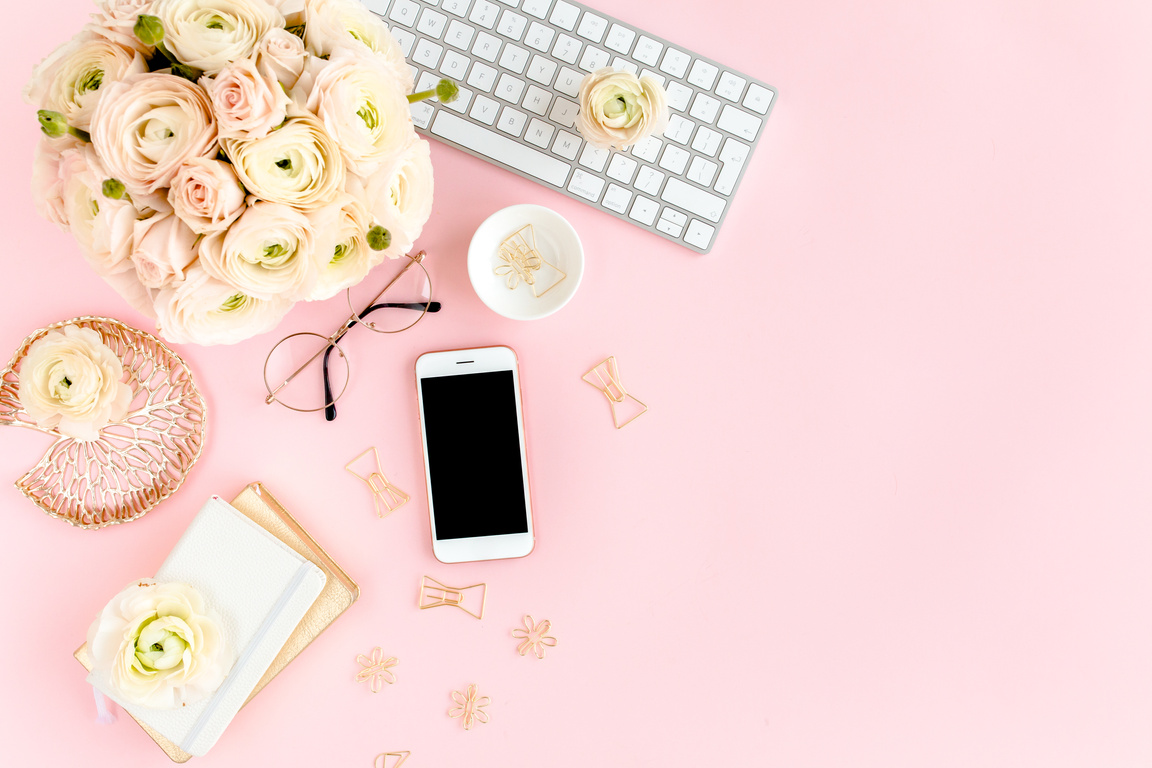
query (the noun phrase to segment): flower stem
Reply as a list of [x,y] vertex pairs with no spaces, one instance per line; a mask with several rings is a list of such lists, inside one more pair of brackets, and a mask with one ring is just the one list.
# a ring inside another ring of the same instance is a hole
[[410,105],[422,101],[426,99],[435,97],[442,103],[450,103],[456,99],[458,92],[458,87],[453,81],[446,79],[441,79],[434,89],[427,90],[406,96]]

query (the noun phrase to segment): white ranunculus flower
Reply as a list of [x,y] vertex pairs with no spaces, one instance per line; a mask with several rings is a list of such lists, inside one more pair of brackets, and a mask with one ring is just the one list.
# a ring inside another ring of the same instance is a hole
[[88,630],[87,647],[95,671],[109,673],[111,688],[121,701],[154,709],[173,709],[205,699],[219,687],[235,662],[235,654],[227,645],[218,617],[208,608],[199,592],[188,585],[141,580],[130,584],[107,604]]
[[289,118],[284,125],[264,138],[254,140],[224,139],[221,143],[239,178],[249,192],[262,200],[286,204],[305,211],[314,211],[332,204],[343,189],[346,173],[340,150],[321,122],[312,115],[307,114]]
[[308,300],[320,300],[330,298],[343,290],[359,283],[377,262],[377,253],[368,246],[367,231],[372,226],[370,215],[363,201],[354,195],[347,195],[342,202],[320,212],[312,218],[317,231],[333,233],[330,242],[335,241],[321,260],[318,282]]
[[356,0],[304,0],[305,28],[304,42],[308,51],[318,57],[330,57],[338,48],[349,47],[374,54],[387,66],[400,84],[403,95],[411,92],[413,85],[412,75],[398,44],[382,20]]
[[606,67],[590,73],[584,77],[579,90],[579,108],[577,126],[582,136],[592,145],[603,148],[625,149],[650,135],[662,133],[667,125],[669,117],[666,94],[659,82],[652,76],[639,77],[629,72]]
[[302,39],[282,28],[275,28],[265,35],[258,45],[256,51],[256,65],[275,78],[285,89],[290,90],[295,86],[303,70],[307,54]]
[[95,330],[68,325],[61,330],[53,330],[33,343],[20,365],[18,394],[21,405],[40,427],[55,428],[61,433],[80,441],[91,441],[99,438],[99,430],[112,421],[118,421],[126,415],[132,398],[131,388],[122,381],[124,373],[122,363]]
[[410,109],[400,82],[373,59],[343,47],[333,53],[327,62],[317,60],[321,66],[313,79],[306,104],[307,109],[318,116],[341,148],[347,169],[359,175],[367,176],[396,159],[415,138]]
[[285,120],[290,99],[284,89],[271,73],[260,71],[252,59],[241,59],[226,66],[213,78],[201,78],[201,84],[208,94],[215,111],[219,138],[257,139],[262,138]]
[[61,153],[59,173],[62,180],[62,210],[72,233],[91,267],[102,277],[132,269],[129,259],[132,245],[132,231],[139,212],[128,200],[115,200],[104,197],[101,186],[107,177],[91,145],[84,145]]
[[394,258],[404,254],[419,237],[431,213],[433,194],[433,176],[429,143],[422,139],[416,139],[394,165],[391,172],[381,171],[361,181],[364,185],[367,203],[374,222],[383,226],[393,234],[393,245],[400,243],[406,244],[403,250],[388,248],[388,255]]
[[145,45],[135,34],[134,27],[140,15],[153,15],[154,0],[97,0],[97,12],[92,15],[93,23],[85,26],[85,31],[91,31],[123,46],[136,49],[146,56],[150,56],[153,50],[152,46]]
[[254,50],[261,39],[272,29],[284,26],[284,19],[280,12],[263,0],[157,0],[154,13],[162,22],[165,32],[165,44],[180,62],[200,70],[209,75],[214,75],[230,63],[248,57]]
[[139,53],[91,33],[82,33],[58,49],[36,67],[24,91],[24,99],[38,108],[61,113],[71,127],[87,131],[90,126],[93,110],[100,97],[111,84],[131,75],[147,72],[147,65]]
[[[293,301],[305,299],[311,294],[319,277],[323,259],[330,247],[323,250],[317,246],[317,234],[310,219],[299,211],[284,205],[260,201],[248,207],[243,214],[227,231],[208,235],[201,244],[200,265],[213,277],[234,286],[246,295],[260,299],[284,298]],[[328,235],[324,242],[331,242]]]
[[293,306],[293,301],[280,297],[267,300],[257,299],[247,295],[228,284],[212,277],[197,263],[186,270],[184,282],[159,291],[155,304],[158,330],[162,337],[174,343],[191,343],[203,345],[232,344],[268,331],[275,327]]
[[153,73],[131,76],[110,86],[101,98],[93,115],[91,131],[92,143],[112,178],[119,180],[133,197],[145,195],[169,186],[181,165],[189,158],[214,155],[217,147],[217,129],[210,102],[203,88],[184,79],[170,74]]
[[57,139],[42,138],[34,156],[32,179],[33,200],[39,214],[65,231],[70,229],[64,199],[66,178],[67,158],[80,149],[82,143],[77,139],[67,135]]
[[177,172],[168,191],[168,201],[176,213],[197,233],[206,233],[226,229],[245,209],[245,193],[231,166],[221,161],[204,157],[198,157],[187,160]]
[[197,259],[199,236],[175,214],[156,214],[146,219],[136,221],[134,231],[134,243],[131,260],[140,283],[146,288],[156,290],[183,281],[185,270]]

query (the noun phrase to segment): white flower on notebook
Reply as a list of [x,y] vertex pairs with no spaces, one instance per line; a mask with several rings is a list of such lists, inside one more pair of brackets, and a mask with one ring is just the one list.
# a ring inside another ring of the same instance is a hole
[[125,702],[155,709],[172,709],[207,698],[217,689],[224,679],[232,661],[216,616],[207,609],[200,593],[185,584],[142,581],[129,585],[108,603],[88,630],[87,645],[94,669],[108,672],[113,693]]

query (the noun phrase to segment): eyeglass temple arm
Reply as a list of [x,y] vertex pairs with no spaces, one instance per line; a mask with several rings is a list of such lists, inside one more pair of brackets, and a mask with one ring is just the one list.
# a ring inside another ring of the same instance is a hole
[[327,404],[325,408],[325,417],[327,421],[334,421],[337,415],[334,401],[332,395],[332,389],[330,381],[329,368],[329,359],[332,352],[336,348],[332,343],[325,348],[322,367],[323,375],[324,397]]

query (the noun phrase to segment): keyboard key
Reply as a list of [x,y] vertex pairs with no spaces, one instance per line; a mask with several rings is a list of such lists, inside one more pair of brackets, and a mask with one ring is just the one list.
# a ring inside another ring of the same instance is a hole
[[472,49],[474,54],[490,62],[495,62],[502,42],[494,36],[484,32],[479,32],[475,43]]
[[724,72],[715,90],[716,94],[732,102],[739,102],[743,90],[746,83],[745,79],[729,72]]
[[700,157],[694,157],[691,161],[686,176],[687,179],[701,185],[706,187],[710,185],[718,168],[717,164]]
[[470,0],[442,0],[441,8],[449,13],[453,14],[462,18],[466,16],[467,11],[470,4]]
[[683,112],[688,107],[693,91],[689,88],[677,82],[671,82],[666,90],[669,105],[672,109]]
[[577,136],[571,133],[564,131],[560,131],[557,136],[552,148],[553,152],[564,157],[570,161],[574,161],[579,150],[581,139]]
[[470,74],[467,80],[467,84],[486,92],[491,92],[495,82],[497,70],[480,62],[476,62],[473,66]]
[[482,155],[556,187],[563,187],[570,169],[567,164],[514,140],[476,125],[449,112],[440,109],[431,128],[431,133],[456,143]]
[[615,57],[612,62],[612,68],[627,71],[634,75],[638,75],[639,71],[638,65],[631,61],[619,57]]
[[550,141],[555,129],[552,125],[535,118],[533,118],[529,124],[525,137],[527,141],[542,148],[547,149]]
[[663,44],[652,39],[642,35],[639,39],[632,57],[644,64],[651,66],[656,66],[659,61],[660,54],[663,49]]
[[[520,0],[497,0],[502,3],[509,6],[514,8],[519,5]],[[434,3],[436,0],[428,0]]]
[[634,156],[649,162],[655,162],[660,150],[662,143],[659,139],[653,136],[648,136],[632,147],[631,151]]
[[703,122],[710,123],[714,122],[721,105],[721,101],[701,92],[696,97],[692,105],[690,112],[691,116]]
[[519,41],[527,24],[527,18],[509,10],[505,10],[500,18],[499,24],[496,31],[505,36],[513,39]]
[[671,115],[667,126],[663,134],[664,137],[683,145],[687,145],[696,124],[678,115]]
[[593,202],[598,201],[605,184],[603,179],[578,169],[572,173],[572,178],[567,188],[570,191],[581,197]]
[[473,93],[470,89],[459,87],[456,99],[444,105],[446,108],[451,109],[461,114],[465,114],[470,103]]
[[684,241],[702,250],[707,250],[710,243],[715,232],[715,228],[698,220],[694,219],[689,225],[684,237]]
[[655,220],[660,206],[656,201],[638,195],[632,207],[629,217],[647,226],[651,226]]
[[430,121],[435,110],[433,106],[425,101],[410,104],[410,111],[412,115],[413,124],[422,129],[426,129]]
[[610,210],[614,211],[621,214],[625,214],[633,193],[629,190],[615,184],[609,184],[602,201],[602,205]]
[[475,32],[474,28],[457,20],[452,20],[448,26],[447,34],[444,39],[445,43],[461,50],[467,51]]
[[578,110],[578,105],[565,99],[557,98],[554,103],[549,116],[551,120],[559,125],[566,127],[573,127]]
[[510,43],[505,45],[502,53],[500,57],[500,67],[522,75],[529,59],[529,52],[525,49]]
[[661,213],[660,217],[657,221],[656,226],[658,230],[672,237],[678,238],[683,231],[683,227],[687,220],[687,216],[672,209],[665,207]]
[[552,96],[550,92],[533,85],[528,87],[527,93],[522,106],[529,111],[537,115],[542,116],[546,115]]
[[727,202],[722,198],[700,189],[672,176],[668,181],[663,190],[661,197],[665,202],[714,222],[719,222]]
[[580,156],[579,163],[599,173],[603,171],[608,159],[610,153],[609,150],[596,147],[590,144],[586,144]]
[[591,46],[587,46],[581,59],[579,67],[588,72],[607,66],[610,60],[611,56],[608,52]]
[[564,34],[560,34],[552,53],[554,57],[569,64],[575,65],[578,59],[580,49],[582,45],[580,41],[575,38]]
[[549,50],[556,31],[553,28],[544,26],[538,22],[532,22],[528,29],[524,42],[531,47],[539,51],[547,53]]
[[497,127],[500,130],[511,135],[519,137],[524,127],[527,120],[527,115],[510,107],[504,107],[501,114]]
[[434,89],[440,78],[435,74],[431,72],[423,72],[415,83],[414,92],[419,92]]
[[702,126],[697,132],[692,144],[693,149],[714,158],[719,147],[722,136],[721,134],[706,127]]
[[660,217],[680,227],[684,226],[688,220],[688,215],[669,207],[665,207],[661,212]]
[[388,18],[393,21],[406,27],[411,28],[416,21],[419,6],[411,0],[396,0],[389,14]]
[[671,172],[673,174],[679,174],[683,173],[688,161],[690,154],[684,150],[672,145],[667,145],[659,162],[660,167]]
[[534,56],[531,63],[527,74],[528,78],[546,86],[550,85],[555,74],[558,65],[553,61],[540,56]]
[[471,60],[456,51],[449,50],[445,55],[440,67],[440,71],[446,77],[458,81],[462,81],[466,74]]
[[575,26],[579,13],[579,9],[563,0],[558,0],[550,17],[550,21],[555,25],[571,32]]
[[469,20],[478,24],[488,29],[492,29],[495,25],[500,9],[494,4],[485,0],[477,0],[469,16]]
[[600,43],[608,26],[607,20],[590,12],[585,12],[580,22],[577,32],[578,35],[597,43]]
[[405,58],[410,56],[416,40],[416,36],[412,33],[400,27],[394,27],[390,30],[393,37],[397,42]]
[[733,139],[726,139],[719,157],[722,164],[722,169],[713,187],[718,192],[725,195],[730,195],[734,189],[737,180],[749,154],[749,146]]
[[608,167],[607,175],[612,178],[625,184],[629,183],[638,166],[638,163],[625,155],[620,153],[614,153]]
[[415,50],[412,57],[413,61],[429,68],[434,68],[438,65],[440,57],[443,52],[443,47],[426,39],[420,39],[416,46]]
[[650,77],[657,81],[663,88],[666,82],[666,78],[658,73],[651,70],[646,69],[641,71],[639,77],[641,78],[646,77]]
[[746,107],[762,115],[766,114],[773,98],[773,92],[757,84],[753,83],[749,86],[747,95],[742,103]]
[[525,88],[526,84],[523,80],[518,79],[507,73],[502,73],[500,77],[494,92],[497,97],[512,104],[518,104]]
[[633,186],[642,191],[653,196],[658,195],[666,177],[663,173],[649,166],[644,166],[641,169]]
[[435,39],[439,39],[447,23],[447,16],[426,7],[422,12],[417,25],[417,30],[426,35]]
[[623,55],[627,55],[636,36],[634,31],[618,24],[613,24],[604,43],[606,47]]
[[748,141],[752,141],[756,136],[762,123],[762,119],[727,104],[721,113],[720,117],[716,124],[718,128]]
[[578,72],[566,67],[562,67],[553,87],[558,91],[573,98],[578,97],[580,85],[584,77],[584,73]]
[[551,4],[551,0],[524,0],[522,10],[527,13],[537,18],[542,19],[546,18],[549,9]]
[[707,90],[711,89],[719,72],[718,68],[711,64],[702,60],[698,59],[693,64],[690,72],[687,78],[688,82],[702,89]]
[[482,95],[478,94],[469,113],[471,117],[488,125],[493,125],[499,112],[500,106],[497,102]]
[[691,57],[687,54],[674,48],[669,48],[665,54],[662,62],[660,66],[661,71],[665,72],[673,77],[681,78],[687,70]]

